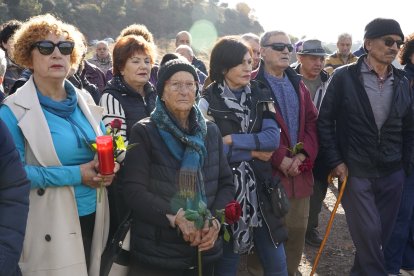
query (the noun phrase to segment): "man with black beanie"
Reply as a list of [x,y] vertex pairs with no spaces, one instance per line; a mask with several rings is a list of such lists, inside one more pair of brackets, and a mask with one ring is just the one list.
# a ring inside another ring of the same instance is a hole
[[347,65],[338,69],[333,73],[320,109],[318,120],[318,132],[322,155],[331,169],[331,175],[339,178],[340,183],[348,179],[342,201],[351,235],[356,248],[356,255],[350,275],[388,275],[386,270],[383,250],[389,238],[397,216],[403,185],[406,175],[412,173],[414,162],[414,123],[413,96],[410,90],[408,81],[400,70],[391,65],[405,37],[398,22],[392,19],[377,18],[365,25],[364,46],[366,54],[360,57],[356,63]]

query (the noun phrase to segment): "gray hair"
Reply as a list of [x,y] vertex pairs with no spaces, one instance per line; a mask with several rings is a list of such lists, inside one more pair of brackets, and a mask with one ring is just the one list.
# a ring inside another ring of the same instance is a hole
[[183,45],[179,45],[176,49],[175,52],[177,52],[177,50],[183,49],[187,51],[192,57],[194,57],[194,53],[191,47],[187,45],[181,44]]
[[176,40],[178,40],[178,39],[181,35],[185,34],[189,37],[190,41],[192,40],[192,36],[191,36],[190,32],[186,31],[181,31],[177,33],[176,36]]
[[7,67],[7,62],[5,54],[6,53],[2,50],[0,50],[0,77],[4,77]]
[[288,36],[285,32],[277,30],[275,31],[270,31],[263,33],[260,39],[260,46],[263,47],[265,46],[270,38],[270,37],[282,34]]
[[352,41],[352,35],[348,33],[341,33],[338,37],[338,41],[340,41],[344,39],[351,39]]
[[99,41],[95,44],[97,46],[101,44],[107,45],[106,46],[108,49],[109,45],[107,41],[103,40]]
[[260,39],[259,36],[253,33],[246,33],[241,36],[242,41],[243,40],[248,41],[254,41],[258,43],[260,43]]

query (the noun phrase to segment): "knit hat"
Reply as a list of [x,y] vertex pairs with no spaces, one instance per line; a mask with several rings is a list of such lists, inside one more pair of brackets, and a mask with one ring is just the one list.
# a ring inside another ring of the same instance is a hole
[[195,81],[199,82],[198,76],[196,72],[195,67],[189,63],[180,59],[173,59],[160,66],[158,73],[158,79],[156,87],[158,95],[161,99],[164,90],[165,82],[173,75],[178,72],[183,71],[191,73],[193,76]]
[[372,39],[387,35],[399,35],[401,38],[401,40],[404,40],[404,35],[399,24],[396,20],[392,19],[380,18],[376,18],[370,22],[366,25],[365,30],[364,39]]

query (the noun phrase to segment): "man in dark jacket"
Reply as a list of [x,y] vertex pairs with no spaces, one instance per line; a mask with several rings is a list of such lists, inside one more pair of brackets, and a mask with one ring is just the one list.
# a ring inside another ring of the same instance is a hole
[[404,36],[398,22],[391,19],[376,18],[365,26],[364,45],[367,54],[359,58],[358,62],[336,69],[331,78],[320,111],[318,122],[318,130],[322,153],[333,173],[342,183],[348,176],[348,182],[342,201],[351,235],[356,248],[356,256],[350,275],[388,275],[385,266],[383,250],[389,238],[397,216],[405,174],[412,173],[414,146],[414,125],[413,96],[410,90],[408,81],[398,69],[394,68],[391,64],[404,40]]
[[18,264],[22,249],[26,226],[26,224],[29,208],[29,200],[30,182],[27,178],[17,150],[10,134],[5,124],[0,119],[0,260],[0,275],[16,276],[21,274]]
[[[320,40],[312,39],[303,41],[301,49],[297,51],[298,66],[297,64],[294,68],[296,72],[302,76],[302,80],[309,90],[313,102],[317,108],[320,108],[321,103],[327,87],[329,75],[323,68],[324,62],[327,54]],[[316,159],[314,169],[313,168],[314,182],[313,193],[310,199],[309,215],[305,239],[306,244],[316,247],[319,247],[322,241],[318,231],[318,217],[321,210],[323,201],[326,196],[328,186],[327,179],[328,174],[323,161],[320,157]]]

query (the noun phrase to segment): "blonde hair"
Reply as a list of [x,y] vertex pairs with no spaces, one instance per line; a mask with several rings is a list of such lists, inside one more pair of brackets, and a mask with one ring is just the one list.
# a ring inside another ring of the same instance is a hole
[[45,14],[32,17],[22,24],[19,30],[18,29],[12,38],[13,40],[11,55],[14,61],[19,65],[26,68],[33,68],[32,59],[32,52],[34,43],[44,39],[50,34],[53,34],[57,36],[65,36],[66,40],[75,42],[74,49],[70,57],[71,68],[77,68],[85,51],[85,46],[82,39],[83,35],[75,26],[65,23],[50,14]]

